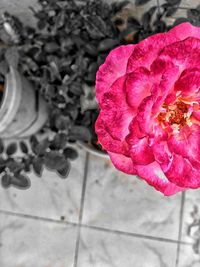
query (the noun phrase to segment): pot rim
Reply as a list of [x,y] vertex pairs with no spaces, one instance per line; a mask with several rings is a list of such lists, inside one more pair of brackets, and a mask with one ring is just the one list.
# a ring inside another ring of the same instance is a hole
[[99,151],[91,146],[89,144],[82,141],[77,141],[77,144],[88,152],[96,156],[106,159],[110,159],[109,155],[107,153],[100,151]]

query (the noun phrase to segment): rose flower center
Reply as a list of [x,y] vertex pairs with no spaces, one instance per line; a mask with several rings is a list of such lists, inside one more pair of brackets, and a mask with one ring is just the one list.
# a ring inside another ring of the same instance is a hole
[[191,125],[191,122],[189,118],[190,118],[191,112],[189,112],[191,106],[179,100],[178,101],[172,104],[168,105],[164,103],[162,106],[162,111],[158,114],[157,118],[158,122],[162,125],[163,128],[166,128],[170,126],[175,130],[179,130],[182,127],[186,125]]

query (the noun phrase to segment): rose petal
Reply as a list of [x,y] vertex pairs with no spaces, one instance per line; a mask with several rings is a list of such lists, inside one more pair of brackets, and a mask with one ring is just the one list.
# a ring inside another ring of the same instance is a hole
[[169,181],[170,181],[178,186],[183,187],[192,188],[196,188],[200,187],[200,177],[199,173],[200,169],[197,169],[193,167],[191,163],[187,158],[183,158],[181,155],[175,154],[174,153],[173,158],[170,167],[165,173],[165,174]]
[[152,84],[150,73],[148,70],[142,67],[140,68],[138,68],[135,72],[131,73],[127,76],[126,83],[126,98],[127,102],[129,105],[130,106],[136,110],[137,108],[140,104],[143,99],[149,95],[150,95],[150,91]]
[[153,126],[153,130],[152,133],[149,133],[149,138],[151,146],[155,143],[160,143],[158,142],[166,141],[168,138],[168,131],[164,130],[160,124],[156,122],[155,123]]
[[184,158],[188,159],[191,163],[193,165],[200,168],[200,126],[194,125],[190,127],[185,127],[181,129],[180,133],[175,135],[175,134],[170,137],[167,142],[168,144],[169,149],[171,153],[180,155]]
[[130,158],[125,156],[114,153],[108,152],[112,162],[117,169],[128,174],[132,174],[133,175],[137,174],[149,184],[162,193],[166,196],[169,196],[181,191],[184,191],[186,188],[179,187],[172,183],[168,181],[166,177],[162,171],[158,163],[154,162],[148,165],[142,166],[144,165],[137,165],[133,164]]
[[132,160],[134,163],[135,164],[143,164],[145,165],[150,163],[154,161],[154,156],[151,147],[149,146],[149,142],[147,137],[145,137],[141,139],[139,139],[133,136],[132,140],[129,135],[128,141],[129,139],[129,149]]
[[191,24],[187,22],[183,22],[185,23],[180,24],[173,28],[169,31],[170,34],[176,36],[177,39],[182,40],[183,40],[189,37],[193,37],[200,38],[200,27],[196,27]]
[[192,114],[192,118],[195,118],[195,122],[197,119],[199,121],[198,123],[199,125],[200,120],[200,111],[194,111]]
[[126,76],[125,78],[125,76],[118,78],[117,80],[111,87],[109,92],[105,93],[101,100],[100,107],[101,108],[100,115],[102,121],[105,126],[106,129],[113,138],[117,140],[123,140],[129,132],[128,128],[131,121],[134,115],[134,114],[131,108],[127,105],[125,93],[125,86],[124,88]]
[[[131,72],[137,68],[141,66],[150,66],[160,51],[167,45],[177,41],[186,39],[188,37],[193,37],[200,38],[200,28],[192,25],[186,22],[179,25],[170,30],[168,33],[162,33],[156,34],[147,38],[136,45],[132,45],[120,46],[112,50],[106,59],[105,63],[101,65],[98,72],[97,71],[96,84],[97,98],[99,99],[102,94],[107,91],[114,81],[118,78],[126,73],[127,64],[128,62],[128,72]],[[135,52],[135,48],[137,48]]]
[[125,75],[126,71],[127,65],[128,60],[131,54],[134,49],[135,45],[124,45],[116,48],[111,51],[107,57],[105,63],[101,65],[96,75],[96,96],[98,101],[100,101],[102,96],[105,92],[109,91],[110,86],[120,77],[124,75]]
[[179,187],[169,181],[168,180],[161,169],[158,163],[157,162],[153,162],[153,163],[144,166],[140,165],[137,165],[136,169],[139,176],[145,180],[148,184],[152,186],[157,190],[164,194],[165,196],[169,196],[181,191],[183,191],[187,188],[181,187]]
[[128,174],[134,174],[132,175],[136,174],[136,171],[133,163],[130,157],[127,157],[123,155],[110,152],[109,150],[108,153],[110,157],[112,162],[117,169]]
[[181,93],[181,97],[184,97],[191,96],[192,99],[190,100],[196,101],[194,100],[200,99],[200,96],[197,97],[197,94],[199,90],[200,84],[200,69],[198,68],[192,68],[194,69],[189,68],[184,71],[183,72],[178,80],[175,84],[175,86],[174,86],[176,91],[180,91]]
[[182,41],[175,42],[169,45],[165,46],[165,47],[162,51],[159,56],[161,59],[173,62],[173,64],[179,66],[180,72],[184,71],[187,68],[194,68],[199,66],[200,56],[200,39],[199,39],[192,37],[188,37],[188,38]]
[[142,41],[137,44],[128,62],[127,72],[132,72],[137,68],[141,66],[148,68],[149,68],[152,63],[156,58],[163,48],[175,42],[183,40],[189,37],[191,37],[200,38],[200,28],[194,26],[189,23],[186,22],[179,25],[170,30],[169,32],[165,33],[159,33],[149,37]]
[[135,47],[128,61],[127,68],[127,73],[133,72],[136,69],[142,66],[148,69],[150,69],[150,67],[152,63],[156,58],[162,49],[167,45],[177,41],[177,37],[173,35],[168,33],[159,33],[154,35],[153,35],[138,43]]
[[166,172],[169,168],[172,161],[173,156],[172,155],[171,151],[169,150],[168,145],[166,141],[159,141],[154,143],[152,147],[152,148],[156,162],[160,165],[163,172]]
[[154,127],[157,123],[157,117],[161,110],[161,108],[167,97],[173,93],[173,89],[174,83],[177,79],[179,75],[179,71],[178,67],[171,65],[171,68],[164,70],[163,71],[160,83],[158,84],[154,84],[151,89],[151,96],[149,96],[143,99],[138,108],[138,112],[137,113],[136,118],[142,131],[150,135],[152,135],[153,131],[154,131]]
[[95,130],[98,137],[98,143],[100,143],[101,144],[103,149],[109,151],[116,153],[121,153],[127,155],[129,155],[127,143],[124,141],[114,139],[106,127],[103,120],[102,120],[100,115],[99,115],[95,123]]
[[138,123],[136,120],[134,120],[129,127],[130,133],[126,138],[127,144],[129,145],[129,149],[130,155],[134,164],[148,164],[154,161],[154,156],[151,147],[149,146],[149,142],[148,137],[143,134],[140,130]]
[[[154,101],[154,103],[152,109],[152,114],[156,114],[159,113],[161,107],[165,101],[169,101],[169,96],[173,97],[174,91],[174,84],[180,76],[180,72],[179,67],[171,63],[170,64],[166,64],[162,71],[160,73],[160,79],[153,71],[152,75],[156,75],[157,85],[155,82],[155,84],[152,88],[152,94]],[[153,69],[154,68],[156,68],[157,62],[158,61],[159,63],[160,59],[159,57],[154,63]]]

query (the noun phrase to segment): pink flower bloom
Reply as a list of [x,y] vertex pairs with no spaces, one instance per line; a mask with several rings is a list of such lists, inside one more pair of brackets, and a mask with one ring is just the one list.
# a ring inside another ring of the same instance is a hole
[[135,45],[121,46],[111,51],[105,62],[99,69],[96,79],[96,94],[100,109],[100,113],[96,123],[96,131],[99,142],[109,155],[116,168],[128,174],[136,174],[165,195],[171,195],[187,189],[200,187],[200,69],[199,65],[200,59],[200,28],[195,27],[188,23],[182,23],[166,33],[157,34],[146,39]]

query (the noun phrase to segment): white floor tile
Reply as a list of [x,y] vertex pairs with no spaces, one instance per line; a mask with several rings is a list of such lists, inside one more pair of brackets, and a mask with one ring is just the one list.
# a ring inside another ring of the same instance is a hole
[[87,185],[85,199],[85,203],[83,217],[83,223],[91,225],[131,232],[168,238],[174,239],[178,239],[179,220],[181,197],[180,193],[170,197],[165,197],[147,184],[143,180],[139,180],[136,176],[126,175],[117,170],[114,169],[109,161],[105,161],[97,157],[91,157],[90,159]]

